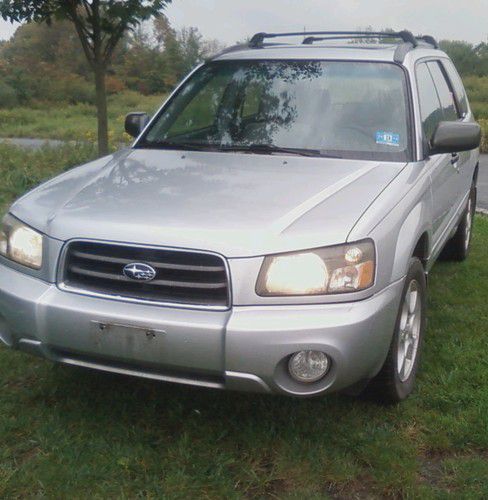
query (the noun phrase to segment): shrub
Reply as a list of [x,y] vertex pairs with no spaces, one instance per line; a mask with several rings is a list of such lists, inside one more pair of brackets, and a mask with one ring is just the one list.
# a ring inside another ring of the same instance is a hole
[[15,91],[12,87],[5,83],[0,81],[0,108],[12,108],[18,105],[18,99],[17,95]]
[[76,75],[71,74],[62,78],[56,79],[51,88],[47,97],[47,100],[62,102],[66,102],[70,104],[87,103],[91,104],[95,102],[95,94],[93,84]]
[[463,81],[470,99],[474,101],[481,101],[488,102],[488,77],[482,77],[471,76],[463,78]]
[[109,95],[114,94],[118,94],[122,92],[126,89],[124,82],[113,76],[109,75],[106,78],[106,88],[107,92]]
[[482,128],[483,133],[482,137],[481,146],[481,152],[484,153],[488,153],[488,119],[481,119],[483,120],[479,120],[479,122]]

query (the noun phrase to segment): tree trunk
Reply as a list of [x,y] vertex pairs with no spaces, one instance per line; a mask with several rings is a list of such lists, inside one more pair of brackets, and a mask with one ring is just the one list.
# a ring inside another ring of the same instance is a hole
[[102,156],[107,155],[109,151],[108,130],[107,94],[106,93],[106,83],[105,79],[106,75],[106,70],[102,63],[94,66],[95,75],[96,93],[97,121],[98,119],[98,145],[99,155]]

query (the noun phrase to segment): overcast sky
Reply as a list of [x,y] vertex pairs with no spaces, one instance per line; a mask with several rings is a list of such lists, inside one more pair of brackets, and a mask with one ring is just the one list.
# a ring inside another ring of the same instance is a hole
[[[488,40],[488,0],[308,0],[173,0],[173,4],[166,11],[174,27],[197,26],[206,38],[216,38],[227,44],[231,44],[256,32],[265,31],[315,29],[331,30],[344,29],[355,29],[371,25],[376,29],[388,28],[401,29],[406,28],[418,34],[431,34],[439,39],[462,39],[474,43]],[[0,39],[9,38],[15,29],[11,24],[0,20]]]

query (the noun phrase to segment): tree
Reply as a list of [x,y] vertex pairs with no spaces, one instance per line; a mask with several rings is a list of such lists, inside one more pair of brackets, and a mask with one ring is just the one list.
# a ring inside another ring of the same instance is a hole
[[142,22],[150,18],[160,16],[163,10],[172,0],[0,0],[0,14],[3,19],[13,22],[45,22],[49,24],[55,19],[65,19],[73,23],[82,46],[85,55],[94,74],[96,93],[96,99],[98,126],[98,139],[99,153],[103,155],[108,153],[108,126],[106,84],[106,75],[115,49],[128,30],[132,30]]
[[175,87],[183,72],[182,67],[182,54],[177,37],[177,33],[171,26],[166,16],[161,16],[154,20],[154,31],[156,40],[159,50],[164,51],[165,56],[168,66],[172,70],[172,74],[167,74],[166,82],[169,87]]
[[166,80],[167,84],[172,87],[183,77],[187,75],[195,66],[202,62],[208,57],[222,50],[225,47],[219,41],[211,39],[209,40],[204,39],[197,27],[185,27],[178,31],[171,26],[166,16],[162,15],[154,21],[153,30],[157,47],[163,54],[171,71]]
[[478,74],[478,68],[479,61],[472,44],[464,41],[452,40],[441,40],[440,45],[441,49],[445,51],[450,56],[461,75],[474,75]]
[[189,73],[192,69],[204,59],[204,54],[203,37],[197,28],[193,27],[186,28],[183,28],[179,34],[178,39],[183,58],[182,72],[185,74]]
[[129,88],[145,95],[149,94],[162,93],[171,89],[166,84],[166,75],[170,71],[163,53],[152,43],[150,33],[141,27],[127,37],[125,54],[119,65],[115,67],[115,73]]

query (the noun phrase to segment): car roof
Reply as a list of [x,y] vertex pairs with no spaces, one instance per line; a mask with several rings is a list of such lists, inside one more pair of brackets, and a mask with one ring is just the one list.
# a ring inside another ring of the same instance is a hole
[[266,44],[258,48],[254,48],[247,45],[243,45],[232,47],[215,56],[213,60],[219,61],[224,60],[300,59],[325,60],[348,60],[390,62],[404,62],[398,60],[399,51],[404,50],[403,59],[416,60],[427,57],[449,57],[443,52],[427,44],[413,48],[407,44],[395,44],[373,43],[356,44],[332,43],[328,42],[327,44],[313,44],[309,45],[299,44]]

